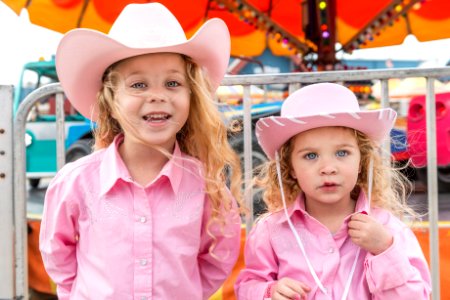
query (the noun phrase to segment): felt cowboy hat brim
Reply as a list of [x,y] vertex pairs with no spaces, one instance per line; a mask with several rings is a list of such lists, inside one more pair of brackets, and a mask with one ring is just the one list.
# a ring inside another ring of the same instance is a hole
[[303,88],[290,95],[285,101],[282,106],[281,117],[276,117],[272,116],[260,119],[256,124],[256,135],[259,143],[263,150],[270,159],[275,159],[275,152],[292,137],[302,132],[315,128],[331,126],[341,126],[355,129],[367,135],[370,139],[379,144],[388,136],[395,122],[396,116],[396,112],[389,108],[370,111],[360,111],[358,102],[355,95],[348,89],[338,84],[325,83],[311,85]]
[[127,58],[143,54],[158,53],[179,53],[190,57],[207,73],[214,89],[218,87],[225,74],[230,55],[230,38],[228,29],[225,23],[219,19],[208,20],[188,41],[177,19],[162,5],[158,3],[140,4],[129,4],[119,16],[108,35],[94,30],[86,29],[76,29],[69,32],[64,36],[59,45],[56,54],[56,68],[60,82],[68,98],[74,107],[84,116],[94,121],[98,119],[98,110],[96,96],[102,85],[102,78],[105,70],[114,63]]

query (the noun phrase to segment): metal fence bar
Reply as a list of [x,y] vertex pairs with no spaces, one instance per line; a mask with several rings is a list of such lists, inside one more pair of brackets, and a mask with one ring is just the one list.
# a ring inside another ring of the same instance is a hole
[[[381,82],[381,98],[380,103],[382,108],[387,108],[390,106],[389,103],[389,93],[388,80],[386,79],[382,79]],[[382,146],[384,150],[383,153],[383,158],[386,164],[389,165],[391,161],[390,156],[391,152],[391,148],[390,141],[386,140]]]
[[56,141],[57,155],[57,170],[60,170],[64,166],[65,162],[65,123],[64,100],[64,93],[57,93],[55,98],[56,106],[56,133],[57,137]]
[[58,82],[44,86],[32,92],[23,100],[18,109],[14,121],[14,134],[19,140],[14,143],[14,209],[15,239],[15,283],[16,299],[28,299],[28,265],[27,248],[26,199],[26,164],[25,145],[24,141],[26,121],[28,114],[34,104],[40,99],[56,93],[62,93],[63,91]]
[[289,95],[295,92],[296,90],[300,89],[301,85],[300,83],[290,83],[288,87],[288,89]]
[[0,110],[3,114],[0,118],[0,189],[1,193],[0,202],[0,294],[0,299],[13,299],[14,295],[14,249],[13,192],[13,90],[12,86],[0,86]]
[[246,216],[246,232],[249,233],[253,225],[253,198],[252,175],[253,164],[252,153],[252,130],[251,109],[252,103],[250,86],[244,86],[243,93],[243,124],[244,130],[243,134],[244,138],[244,183],[245,189],[244,196],[245,202],[250,212]]
[[[14,121],[14,136],[18,138],[14,143],[14,211],[15,233],[15,262],[16,268],[15,277],[16,299],[28,298],[27,266],[26,245],[27,240],[26,229],[26,200],[25,145],[23,141],[25,130],[26,116],[35,102],[44,97],[57,93],[63,93],[62,89],[58,83],[44,86],[33,92],[24,100],[20,106]],[[221,85],[241,85],[294,84],[308,83],[371,80],[380,80],[392,78],[425,77],[431,79],[450,75],[450,68],[406,69],[337,71],[310,73],[297,73],[226,76]],[[428,183],[430,202],[430,237],[433,243],[438,240],[435,232],[431,237],[431,230],[438,228],[437,217],[437,192],[436,157],[430,157],[430,150],[428,154],[429,164],[429,179]],[[435,264],[439,265],[439,258],[436,249],[437,244],[433,244],[431,255],[432,262],[433,299],[439,299],[439,272]],[[433,105],[434,111],[434,91],[433,80],[428,80],[427,85],[427,105]],[[435,131],[427,126],[427,139],[428,149],[433,150],[432,146],[436,147],[436,140]],[[251,144],[251,121],[249,111],[244,113],[244,123],[247,117],[250,127],[244,125],[244,136]],[[251,102],[248,100],[244,102],[244,110],[249,110]],[[249,88],[245,97],[249,98]],[[430,120],[427,113],[427,124]],[[435,129],[435,122],[432,127]],[[428,108],[428,113],[432,113]],[[251,149],[251,146],[246,148]]]
[[438,211],[438,198],[437,167],[437,154],[436,131],[436,108],[435,101],[434,78],[427,78],[426,103],[426,125],[427,147],[427,162],[428,206],[430,233],[429,237],[430,243],[430,252],[432,283],[432,295],[433,299],[440,299],[440,285],[439,280],[440,276],[439,263],[439,244]]
[[340,81],[380,80],[383,79],[417,77],[432,77],[436,78],[440,77],[449,76],[450,72],[450,67],[446,67],[442,68],[417,68],[370,70],[338,71],[317,72],[295,73],[271,74],[245,75],[240,75],[226,76],[222,82],[222,85],[253,85],[276,84],[286,84],[298,82],[303,83],[335,82]]
[[[226,76],[221,84],[226,85],[232,85],[243,84],[247,85],[274,84],[310,83],[346,81],[371,80],[387,80],[391,78],[425,77],[428,79],[427,84],[427,106],[433,105],[433,113],[427,108],[427,141],[428,149],[433,150],[432,146],[434,145],[434,159],[429,151],[427,153],[427,159],[432,161],[434,160],[434,164],[428,163],[428,185],[429,207],[430,244],[431,270],[433,294],[433,299],[440,300],[439,273],[438,223],[437,161],[436,158],[435,109],[434,83],[431,79],[450,75],[450,67],[444,67],[446,68],[402,69],[351,71],[337,71],[310,73],[296,73],[274,74],[250,75],[242,75]],[[382,103],[389,103],[389,93],[387,83],[382,84]],[[433,129],[429,128],[430,116],[434,119]],[[433,174],[431,178],[429,174]]]

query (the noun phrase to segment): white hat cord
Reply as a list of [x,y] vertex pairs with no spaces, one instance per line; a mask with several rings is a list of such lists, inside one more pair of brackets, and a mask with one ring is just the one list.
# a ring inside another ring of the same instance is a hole
[[[314,280],[321,291],[326,295],[328,295],[328,291],[323,285],[317,275],[307,255],[302,242],[292,222],[288,213],[287,208],[284,192],[281,176],[281,170],[279,160],[279,155],[277,150],[275,155],[277,174],[283,204],[284,212],[286,216],[288,224],[305,259],[309,270]],[[351,282],[355,271],[357,262],[360,254],[360,248],[358,247],[350,272],[349,276],[346,282],[343,294],[341,298],[343,300],[347,299],[350,287]],[[374,160],[370,159],[368,174],[368,206],[370,210],[371,198],[372,187],[373,169],[373,161]]]

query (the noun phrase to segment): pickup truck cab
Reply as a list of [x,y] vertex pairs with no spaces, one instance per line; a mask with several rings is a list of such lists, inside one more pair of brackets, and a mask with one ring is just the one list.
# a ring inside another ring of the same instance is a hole
[[[29,182],[32,187],[37,187],[41,179],[45,177],[53,177],[57,171],[56,146],[55,97],[51,96],[46,99],[38,101],[32,109],[27,119],[25,142],[26,140],[26,171]],[[66,156],[66,161],[72,161],[91,152],[92,137],[91,128],[91,122],[85,118],[80,114],[71,106],[69,101],[64,101],[65,121],[65,128],[66,138],[65,142]],[[43,85],[54,82],[58,82],[55,66],[55,61],[52,59],[48,61],[42,60],[25,64],[23,68],[19,83],[16,87],[13,106],[15,115],[20,104],[29,93]]]

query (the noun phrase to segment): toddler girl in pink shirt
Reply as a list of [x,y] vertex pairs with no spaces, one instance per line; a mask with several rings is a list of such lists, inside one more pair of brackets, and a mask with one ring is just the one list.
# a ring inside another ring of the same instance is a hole
[[307,86],[290,95],[283,104],[280,117],[261,118],[256,124],[256,135],[261,146],[271,160],[264,167],[256,182],[265,188],[264,198],[269,210],[268,214],[260,218],[248,237],[245,252],[245,267],[240,274],[235,285],[237,297],[242,300],[283,299],[428,299],[430,294],[430,276],[428,266],[415,235],[399,218],[415,214],[406,204],[408,182],[384,162],[380,154],[380,146],[389,133],[395,121],[396,114],[391,108],[369,111],[360,111],[357,99],[350,90],[338,84],[322,83]]
[[[239,159],[227,142],[227,131],[212,96],[226,73],[230,52],[230,37],[225,23],[217,18],[205,23],[192,38],[188,39],[175,17],[160,3],[127,5],[119,16],[108,34],[88,29],[76,29],[66,34],[60,42],[56,55],[56,67],[61,84],[68,98],[80,113],[96,122],[95,135],[95,152],[62,168],[51,183],[46,193],[40,241],[40,248],[46,270],[57,285],[57,293],[60,300],[69,299],[208,299],[224,282],[238,258],[240,237],[240,220],[237,202],[240,191]],[[234,171],[231,175],[231,193],[226,184],[225,175],[229,169]]]

